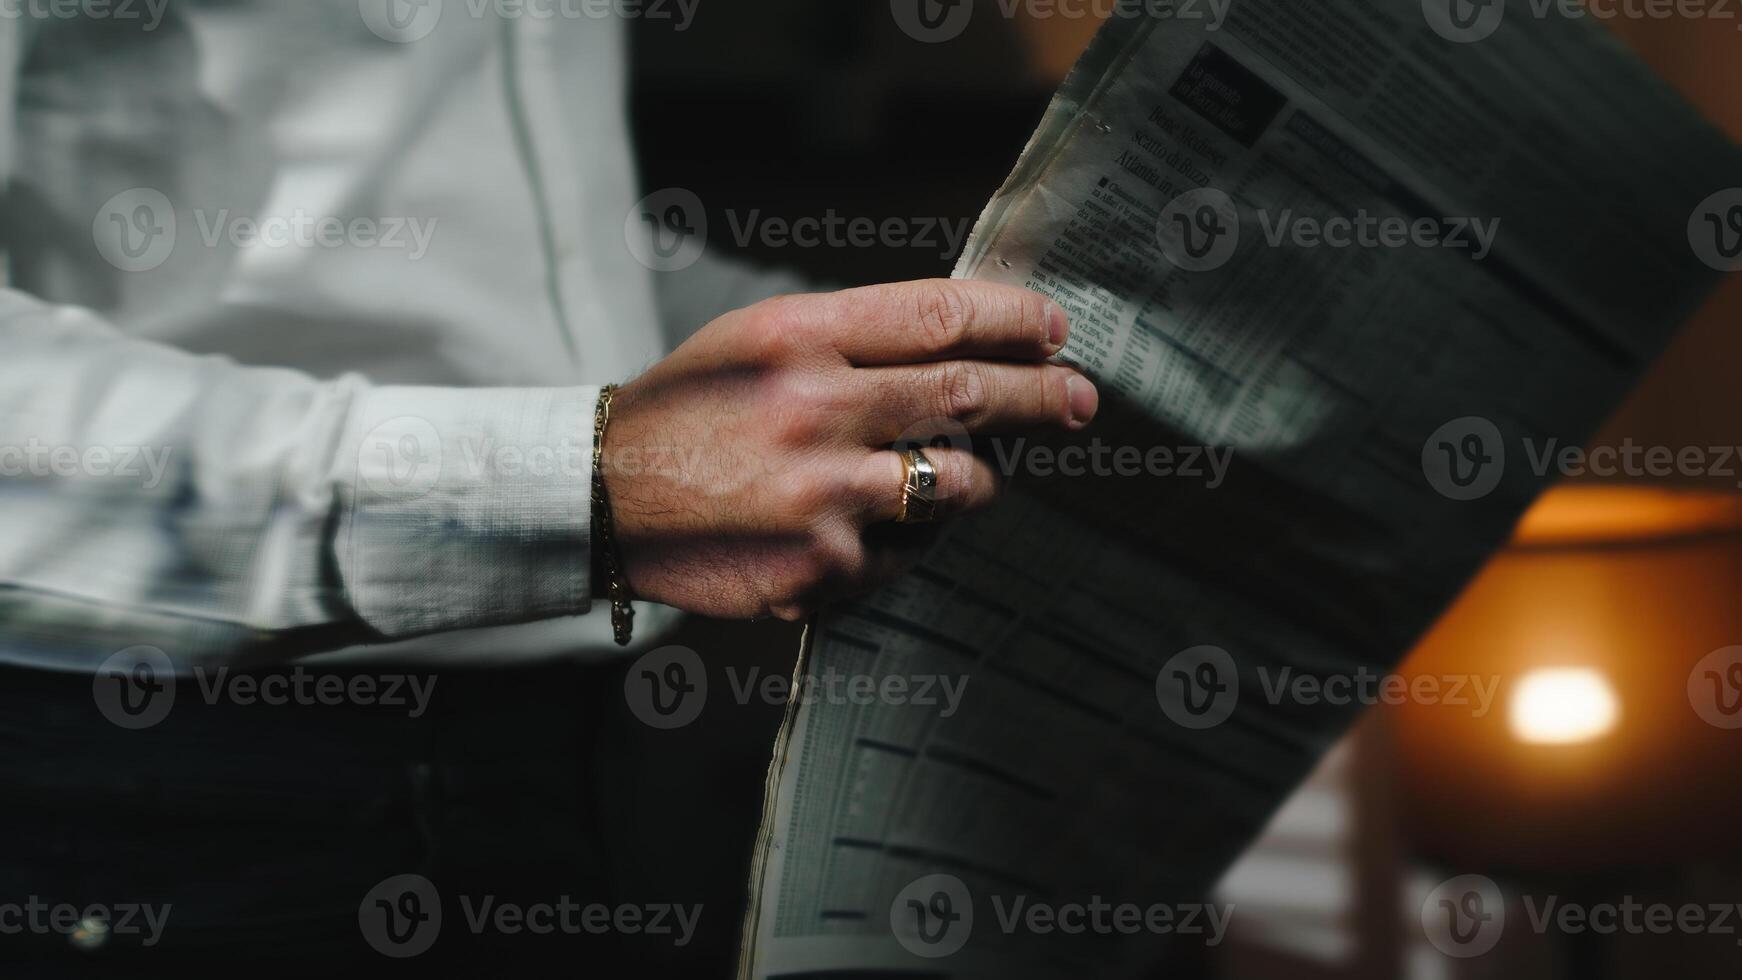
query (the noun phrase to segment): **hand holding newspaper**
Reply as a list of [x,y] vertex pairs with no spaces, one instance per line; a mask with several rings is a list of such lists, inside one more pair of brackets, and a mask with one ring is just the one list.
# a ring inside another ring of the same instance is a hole
[[1234,0],[1224,22],[1115,16],[1074,70],[1009,179],[987,208],[956,274],[1032,287],[1055,297],[1073,317],[1068,359],[1093,375],[1105,395],[1103,421],[1076,440],[989,447],[1017,480],[1002,507],[951,532],[919,570],[885,592],[813,623],[797,670],[812,678],[932,679],[961,697],[794,702],[776,749],[739,973],[754,978],[891,973],[999,977],[1140,975],[1287,793],[1352,719],[1354,708],[1292,703],[1269,680],[1284,674],[1323,679],[1391,668],[1498,544],[1542,484],[1515,449],[1528,436],[1579,444],[1636,380],[1726,265],[1701,234],[1700,212],[1742,179],[1742,155],[1589,21],[1531,18],[1525,6],[1476,44],[1448,17],[1462,0],[1311,3],[1298,0]]

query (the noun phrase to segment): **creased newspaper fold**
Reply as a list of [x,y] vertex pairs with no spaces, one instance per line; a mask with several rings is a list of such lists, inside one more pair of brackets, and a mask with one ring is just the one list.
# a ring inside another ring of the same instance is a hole
[[1139,975],[1297,781],[1351,720],[1355,708],[1298,703],[1277,692],[1277,676],[1336,677],[1391,668],[1499,543],[1544,482],[1518,450],[1526,438],[1580,445],[1700,301],[1725,261],[1699,210],[1742,203],[1742,155],[1597,27],[1511,5],[1473,31],[1464,0],[1235,0],[1222,21],[1116,15],[1081,60],[976,230],[956,274],[1040,289],[1067,307],[1074,327],[1066,359],[1091,373],[1103,392],[1103,419],[1072,440],[976,442],[1015,482],[999,509],[953,529],[920,569],[887,591],[812,625],[798,669],[817,689],[866,695],[793,699],[771,770],[740,966],[741,977],[913,975],[1018,977]]

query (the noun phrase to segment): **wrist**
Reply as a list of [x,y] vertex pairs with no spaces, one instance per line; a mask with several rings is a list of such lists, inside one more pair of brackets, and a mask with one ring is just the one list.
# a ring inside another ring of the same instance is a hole
[[606,385],[601,391],[595,409],[591,480],[594,595],[602,593],[609,599],[614,634],[617,644],[627,646],[631,640],[633,625],[631,598],[617,546],[610,493],[608,485],[605,449],[616,386]]

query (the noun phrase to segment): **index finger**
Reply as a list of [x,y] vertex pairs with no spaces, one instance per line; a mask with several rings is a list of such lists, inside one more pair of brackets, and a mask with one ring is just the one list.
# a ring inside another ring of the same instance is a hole
[[845,290],[829,296],[828,326],[836,349],[854,364],[862,366],[907,364],[959,359],[1041,360],[1056,354],[1067,342],[1069,327],[1065,311],[1045,296],[1019,287],[964,280],[926,280]]

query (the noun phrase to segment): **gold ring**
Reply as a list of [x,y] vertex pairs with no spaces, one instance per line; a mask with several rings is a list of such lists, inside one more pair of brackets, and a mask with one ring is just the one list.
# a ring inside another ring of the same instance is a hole
[[924,453],[917,449],[908,449],[900,453],[905,473],[902,491],[901,508],[897,523],[910,524],[931,523],[937,519],[936,497],[938,482],[938,472],[935,466]]

